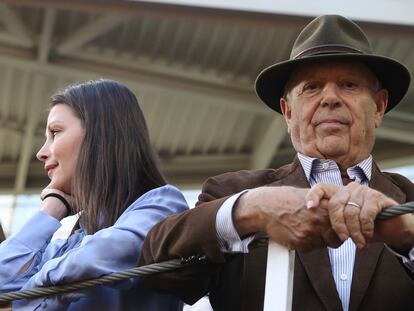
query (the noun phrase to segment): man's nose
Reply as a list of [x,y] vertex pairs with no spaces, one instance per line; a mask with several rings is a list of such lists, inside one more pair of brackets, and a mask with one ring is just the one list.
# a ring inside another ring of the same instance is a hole
[[331,108],[336,108],[342,105],[342,99],[340,93],[340,89],[336,83],[330,82],[325,84],[322,91],[322,95],[321,104],[324,106]]

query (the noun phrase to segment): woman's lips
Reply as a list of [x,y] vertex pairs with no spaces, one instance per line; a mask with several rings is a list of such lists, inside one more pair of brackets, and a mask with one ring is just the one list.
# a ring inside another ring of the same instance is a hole
[[53,171],[57,166],[58,165],[47,165],[46,167],[45,165],[45,170],[49,178],[50,178]]

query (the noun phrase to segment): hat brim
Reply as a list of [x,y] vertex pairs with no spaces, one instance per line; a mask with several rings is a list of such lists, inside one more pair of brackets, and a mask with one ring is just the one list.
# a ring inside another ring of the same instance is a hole
[[258,76],[255,83],[255,89],[258,96],[267,106],[281,114],[280,105],[280,99],[283,95],[285,86],[292,72],[298,65],[308,63],[316,60],[329,59],[351,60],[365,63],[374,73],[381,83],[382,87],[388,90],[389,95],[387,108],[385,112],[388,112],[398,104],[407,92],[410,82],[410,74],[408,70],[405,66],[394,60],[383,56],[362,54],[345,54],[340,53],[336,54],[330,54],[316,55],[294,60],[289,60],[272,65],[264,69]]

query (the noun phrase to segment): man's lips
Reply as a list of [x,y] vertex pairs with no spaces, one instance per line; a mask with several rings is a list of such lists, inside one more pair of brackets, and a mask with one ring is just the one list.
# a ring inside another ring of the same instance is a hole
[[321,120],[314,123],[316,125],[314,126],[324,125],[328,126],[333,125],[347,125],[350,123],[346,120],[338,119],[324,119],[326,120]]

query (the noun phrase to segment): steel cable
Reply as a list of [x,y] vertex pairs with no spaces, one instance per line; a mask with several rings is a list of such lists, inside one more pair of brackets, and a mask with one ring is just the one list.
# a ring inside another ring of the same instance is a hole
[[[83,289],[99,285],[110,284],[114,282],[136,277],[141,276],[150,275],[162,272],[165,272],[187,267],[192,265],[206,262],[206,258],[203,256],[192,256],[186,259],[175,259],[159,263],[156,263],[144,266],[132,268],[127,270],[110,274],[97,278],[73,283],[62,285],[44,287],[12,292],[0,295],[0,304],[5,304],[15,300],[21,299],[36,298],[69,292]],[[377,217],[377,219],[382,220],[396,216],[414,212],[414,202],[408,202],[403,204],[397,205],[383,210]]]
[[381,220],[396,216],[410,213],[414,213],[414,202],[407,202],[402,204],[390,207],[385,209],[375,218]]
[[161,272],[170,271],[182,268],[204,261],[204,257],[194,256],[186,260],[180,259],[174,259],[160,263],[156,263],[144,266],[132,268],[124,271],[112,273],[98,278],[62,285],[42,287],[19,291],[15,291],[0,295],[0,304],[4,304],[14,300],[40,297],[54,295],[83,289],[99,285],[110,284],[114,282],[136,277],[155,274]]

